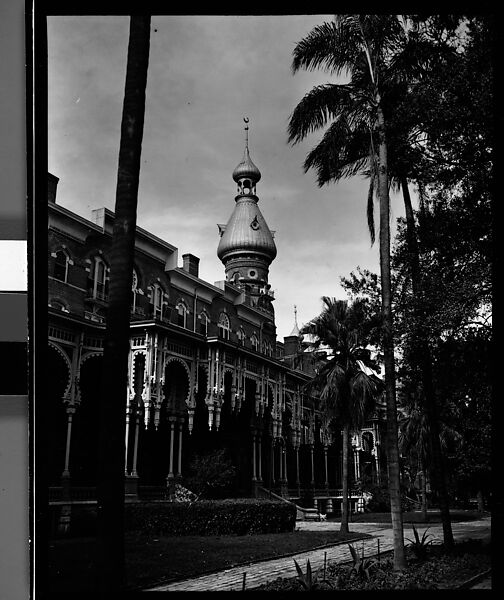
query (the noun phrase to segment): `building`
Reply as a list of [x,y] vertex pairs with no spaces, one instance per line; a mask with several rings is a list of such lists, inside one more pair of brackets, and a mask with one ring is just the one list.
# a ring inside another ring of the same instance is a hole
[[[284,341],[277,341],[272,291],[268,279],[269,267],[277,252],[273,236],[260,210],[256,190],[261,174],[250,158],[247,140],[243,158],[232,174],[237,187],[234,209],[226,225],[220,224],[217,253],[224,266],[225,280],[211,284],[199,278],[199,258],[184,253],[180,267],[177,248],[138,227],[136,235],[131,307],[129,370],[125,448],[127,497],[130,501],[170,497],[175,483],[185,474],[192,456],[225,447],[238,470],[233,492],[240,496],[260,496],[270,491],[303,505],[331,511],[334,499],[341,496],[341,434],[337,436],[319,407],[318,399],[305,393],[303,386],[311,378],[313,357],[300,337],[297,323]],[[91,221],[71,212],[56,202],[58,178],[48,174],[48,236],[49,386],[47,413],[51,428],[48,469],[51,501],[65,503],[93,499],[96,478],[98,407],[103,346],[107,308],[108,257],[115,214],[104,208],[92,211]],[[381,422],[377,414],[368,425],[354,436],[355,479],[366,469],[377,482],[385,460],[381,448]]]

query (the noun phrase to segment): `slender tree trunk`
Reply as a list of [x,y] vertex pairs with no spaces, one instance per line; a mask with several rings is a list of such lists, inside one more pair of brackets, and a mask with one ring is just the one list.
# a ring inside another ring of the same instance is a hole
[[477,503],[477,511],[480,513],[484,512],[484,499],[483,494],[481,490],[478,490],[477,495],[476,493]]
[[114,225],[110,258],[110,280],[102,382],[99,416],[100,427],[97,495],[98,499],[98,584],[101,594],[111,595],[121,590],[125,582],[124,521],[125,418],[126,411],[129,340],[130,306],[141,149],[143,133],[145,98],[150,39],[150,16],[131,16],[119,155]]
[[402,176],[401,181],[406,216],[408,251],[414,302],[416,333],[418,341],[418,353],[422,375],[424,408],[428,426],[431,433],[432,454],[434,486],[440,497],[440,511],[443,528],[444,542],[447,547],[452,547],[454,543],[449,508],[449,498],[446,483],[446,471],[440,437],[438,409],[433,383],[432,368],[432,358],[430,346],[423,328],[424,317],[423,312],[423,293],[420,274],[419,252],[414,217],[409,190],[406,178]]
[[345,425],[343,428],[342,443],[342,512],[340,529],[340,533],[349,533],[349,501],[348,496],[349,464],[349,454],[348,450],[349,444],[349,426]]
[[427,498],[426,479],[426,475],[424,470],[422,474],[421,492],[422,504],[421,503],[422,517],[423,521],[426,522],[428,518],[427,509]]
[[378,107],[377,111],[378,123],[379,151],[379,184],[378,188],[380,205],[380,259],[383,335],[383,344],[385,375],[385,385],[387,424],[387,440],[388,476],[394,549],[394,570],[404,570],[406,566],[400,487],[400,469],[398,439],[398,429],[395,382],[395,367],[393,333],[390,251],[390,203],[388,187],[387,160],[387,151],[385,139],[385,121],[378,96]]

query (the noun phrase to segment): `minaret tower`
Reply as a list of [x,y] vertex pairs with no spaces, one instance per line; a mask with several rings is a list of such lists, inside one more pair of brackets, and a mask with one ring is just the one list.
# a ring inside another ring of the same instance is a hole
[[261,173],[250,158],[248,143],[249,118],[244,118],[245,126],[245,148],[242,160],[235,169],[232,176],[238,187],[235,199],[235,207],[226,225],[218,225],[221,238],[216,253],[225,266],[226,280],[244,290],[251,305],[273,313],[272,302],[273,298],[268,281],[269,266],[275,257],[277,252],[273,237],[274,232],[270,230],[258,206],[258,198],[256,194],[256,185],[261,178]]

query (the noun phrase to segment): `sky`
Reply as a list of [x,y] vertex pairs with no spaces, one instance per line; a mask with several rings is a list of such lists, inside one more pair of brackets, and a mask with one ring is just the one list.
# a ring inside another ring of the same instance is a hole
[[[226,223],[233,212],[236,187],[231,174],[242,158],[245,141],[243,117],[249,118],[249,154],[263,176],[256,187],[261,211],[274,235],[278,253],[270,268],[269,281],[276,295],[274,303],[278,340],[290,334],[294,325],[294,304],[299,327],[321,313],[321,296],[347,298],[339,279],[360,267],[379,272],[379,244],[371,245],[366,219],[367,181],[357,177],[319,188],[313,171],[304,174],[303,163],[306,155],[324,134],[322,129],[294,147],[287,142],[287,126],[294,108],[313,86],[335,80],[323,71],[291,73],[292,53],[295,45],[317,25],[332,18],[328,15],[210,16],[152,16],[150,49],[138,205],[137,225],[179,248],[179,267],[186,252],[200,257],[200,277],[211,283],[224,279],[224,267],[216,255],[219,238],[217,223]],[[57,203],[90,220],[92,209],[106,207],[114,211],[121,120],[130,18],[125,16],[48,16],[48,171],[59,178]],[[391,196],[391,225],[393,234],[397,217],[403,216],[400,197]]]

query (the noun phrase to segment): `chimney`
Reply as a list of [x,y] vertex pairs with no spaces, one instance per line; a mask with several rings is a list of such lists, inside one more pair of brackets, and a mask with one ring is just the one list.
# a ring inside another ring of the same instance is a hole
[[55,176],[48,172],[47,188],[48,192],[48,201],[51,202],[56,203],[56,194],[58,182],[59,182],[59,178]]
[[284,356],[291,356],[299,354],[299,343],[300,339],[298,335],[290,335],[284,337]]
[[183,260],[183,269],[195,277],[199,277],[199,258],[191,254],[185,254],[182,256]]

